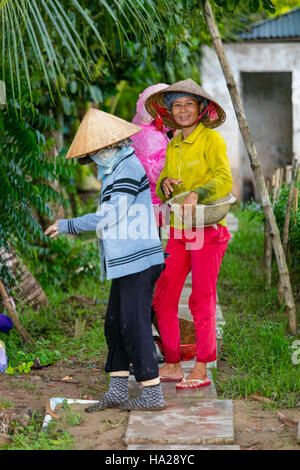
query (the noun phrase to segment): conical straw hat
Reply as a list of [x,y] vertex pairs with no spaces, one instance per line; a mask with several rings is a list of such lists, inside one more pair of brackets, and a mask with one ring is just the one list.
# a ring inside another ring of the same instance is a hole
[[226,114],[222,107],[201,87],[196,82],[191,79],[187,79],[175,83],[164,89],[149,96],[145,104],[147,110],[155,119],[159,111],[153,106],[156,105],[168,111],[168,116],[162,115],[164,125],[170,128],[180,129],[180,127],[172,118],[165,102],[164,99],[165,94],[169,92],[177,92],[190,93],[206,99],[212,102],[215,106],[218,117],[212,121],[207,117],[200,120],[206,127],[213,128],[217,127],[223,123],[226,118]]
[[77,131],[73,141],[67,153],[66,157],[67,159],[79,157],[99,150],[117,143],[137,133],[141,130],[141,127],[128,122],[115,116],[94,108],[90,108],[85,115]]

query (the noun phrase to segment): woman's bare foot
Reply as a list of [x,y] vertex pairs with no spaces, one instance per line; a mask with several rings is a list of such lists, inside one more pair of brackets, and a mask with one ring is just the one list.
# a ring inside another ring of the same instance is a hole
[[[202,380],[200,381],[206,382],[210,380],[207,376],[207,374],[206,363],[204,363],[196,362],[193,371],[185,377],[186,382],[188,380],[190,381],[195,380],[195,382],[187,382],[189,383],[185,386],[190,387],[196,386],[200,383],[196,381]],[[178,384],[180,387],[185,385],[184,381],[183,381]]]
[[180,361],[179,363],[167,363],[162,367],[159,370],[159,375],[162,379],[163,378],[178,380],[182,380],[184,376],[183,370],[181,366],[181,365]]

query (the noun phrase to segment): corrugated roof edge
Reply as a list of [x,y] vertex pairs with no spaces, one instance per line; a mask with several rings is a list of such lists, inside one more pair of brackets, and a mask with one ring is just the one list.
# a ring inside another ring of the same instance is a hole
[[[249,30],[242,33],[238,34],[238,37],[245,40],[258,40],[265,39],[288,38],[293,38],[291,37],[299,38],[300,34],[300,6],[289,11],[284,14],[277,17],[267,19],[255,24],[251,26]],[[288,23],[293,23],[292,26],[291,31],[287,29],[287,17],[292,17],[294,16],[299,17],[299,22],[293,22],[293,19],[288,19]],[[285,29],[285,33],[283,33],[282,29]],[[265,27],[266,31],[263,31]]]

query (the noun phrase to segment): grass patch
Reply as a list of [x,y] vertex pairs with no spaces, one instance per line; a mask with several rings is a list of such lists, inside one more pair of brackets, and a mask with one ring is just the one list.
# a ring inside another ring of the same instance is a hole
[[[36,343],[32,346],[27,344],[23,345],[17,331],[14,327],[8,334],[0,333],[0,339],[6,343],[6,352],[9,366],[15,367],[25,362],[32,361],[38,356],[41,364],[53,364],[74,355],[80,361],[84,361],[91,357],[97,357],[107,349],[104,334],[104,321],[110,285],[108,281],[102,282],[89,279],[88,284],[83,275],[81,284],[71,288],[67,291],[49,286],[45,289],[49,300],[49,306],[40,309],[38,313],[34,312],[29,308],[25,308],[20,314],[21,321]],[[83,296],[96,301],[94,306],[84,302],[71,301],[72,296]]]
[[[221,267],[218,284],[219,299],[226,322],[222,340],[223,344],[218,360],[226,360],[226,369],[213,371],[218,394],[224,398],[236,398],[245,397],[253,393],[272,399],[275,407],[295,407],[300,400],[300,364],[293,363],[292,358],[293,351],[292,345],[300,336],[290,336],[289,331],[288,317],[282,315],[284,309],[279,306],[277,298],[277,288],[267,289],[264,276],[263,261],[263,246],[264,242],[263,225],[259,218],[255,218],[251,212],[238,210],[234,212],[239,220],[239,229],[229,246]],[[276,261],[273,267],[273,286],[277,286],[278,281]],[[299,300],[298,292],[295,285],[295,299]],[[297,319],[299,324],[299,302],[297,308]]]
[[[106,355],[107,348],[104,333],[104,321],[110,285],[108,281],[102,282],[91,279],[87,280],[83,274],[81,283],[75,287],[64,290],[50,286],[46,288],[49,304],[48,308],[43,308],[37,313],[28,308],[22,311],[18,310],[22,323],[36,343],[32,346],[27,344],[23,345],[17,331],[14,327],[8,334],[0,333],[0,339],[5,342],[9,367],[15,367],[25,362],[33,361],[37,357],[42,365],[53,364],[61,361],[72,362],[89,363],[91,359],[95,361],[100,359]],[[44,415],[34,414],[29,425],[23,427],[18,423],[10,423],[10,433],[11,441],[3,446],[0,450],[71,450],[76,448],[76,444],[72,436],[66,431],[62,429],[60,423],[50,421],[46,432],[41,431],[44,418]],[[75,426],[81,424],[81,417],[70,410],[67,417],[70,426]],[[37,386],[26,380],[22,385],[25,390],[35,391]],[[0,400],[0,409],[14,406],[6,400]],[[85,299],[95,301],[88,303]],[[51,373],[49,368],[49,377]]]
[[9,401],[11,400],[7,400],[4,398],[0,398],[0,410],[12,408],[13,406],[13,402]]
[[3,450],[74,450],[76,446],[74,439],[69,433],[60,429],[59,423],[52,421],[48,424],[47,431],[41,431],[44,418],[44,416],[40,414],[33,414],[29,425],[25,427],[20,426],[19,423],[10,423],[10,435],[11,441],[0,448]]

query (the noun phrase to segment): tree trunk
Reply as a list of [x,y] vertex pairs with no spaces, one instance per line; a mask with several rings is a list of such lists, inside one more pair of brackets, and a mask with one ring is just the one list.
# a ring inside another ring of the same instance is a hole
[[296,333],[297,326],[296,321],[296,313],[295,304],[286,262],[283,250],[279,231],[270,201],[257,152],[251,135],[242,104],[241,103],[238,91],[223,45],[214,17],[211,5],[209,0],[205,0],[204,13],[208,28],[222,69],[235,111],[239,126],[248,154],[255,181],[261,200],[266,219],[269,224],[271,238],[278,266],[279,275],[283,288],[283,293],[286,306],[288,310],[290,329],[292,333]]
[[12,289],[14,292],[14,297],[17,303],[18,303],[30,306],[34,309],[38,309],[41,305],[48,305],[48,300],[41,286],[24,264],[18,257],[15,251],[10,246],[10,252],[6,251],[3,247],[0,250],[0,255],[3,259],[8,267],[15,282],[15,284]]

